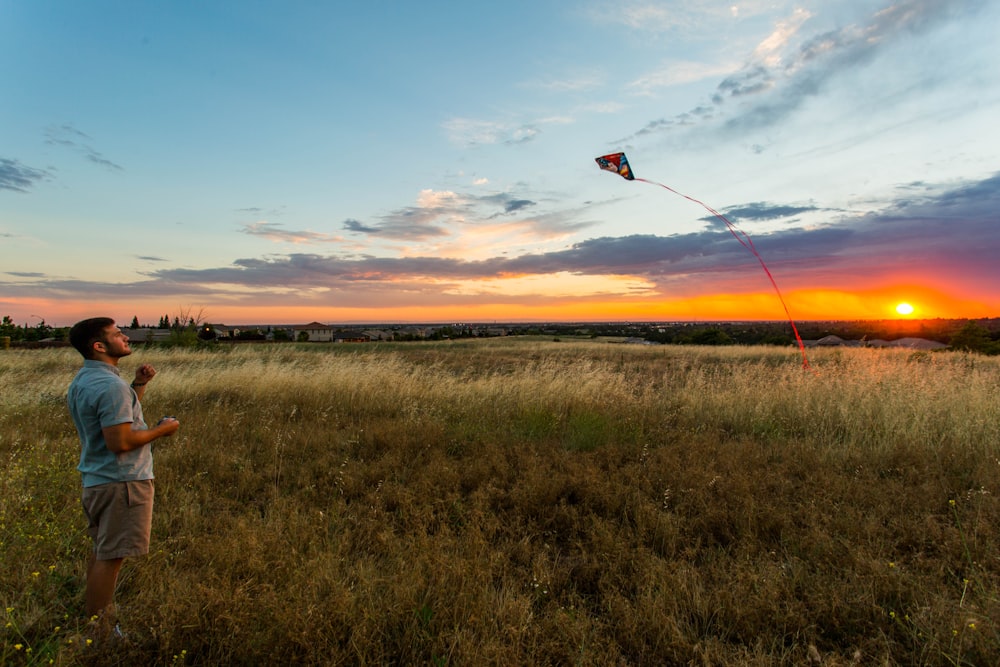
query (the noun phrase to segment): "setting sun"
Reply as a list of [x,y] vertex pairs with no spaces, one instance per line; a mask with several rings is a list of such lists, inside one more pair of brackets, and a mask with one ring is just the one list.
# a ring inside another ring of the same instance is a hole
[[911,304],[903,302],[898,304],[895,309],[899,315],[910,315],[914,313],[914,308]]

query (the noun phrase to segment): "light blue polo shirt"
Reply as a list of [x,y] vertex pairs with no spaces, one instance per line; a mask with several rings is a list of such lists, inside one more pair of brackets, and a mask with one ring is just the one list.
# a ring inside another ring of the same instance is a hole
[[128,452],[117,454],[108,449],[102,432],[102,428],[130,422],[132,430],[145,430],[147,427],[143,417],[141,405],[135,392],[120,376],[118,368],[104,362],[88,359],[75,376],[68,390],[67,400],[70,412],[80,437],[81,453],[78,468],[82,475],[83,486],[88,487],[111,482],[153,479],[153,461],[151,447],[144,446]]

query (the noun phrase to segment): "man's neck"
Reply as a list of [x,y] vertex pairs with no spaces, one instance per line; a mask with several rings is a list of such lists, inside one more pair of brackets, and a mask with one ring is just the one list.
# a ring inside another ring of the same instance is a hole
[[104,354],[98,354],[93,357],[93,360],[105,363],[110,365],[117,368],[119,359],[118,357],[112,357],[108,355]]

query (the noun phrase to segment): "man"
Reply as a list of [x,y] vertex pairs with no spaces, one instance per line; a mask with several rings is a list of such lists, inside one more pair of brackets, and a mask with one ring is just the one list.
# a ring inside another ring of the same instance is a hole
[[150,429],[145,423],[140,402],[148,384],[157,373],[151,365],[144,364],[137,369],[131,385],[120,377],[118,365],[120,359],[131,354],[128,338],[110,318],[91,318],[77,323],[70,329],[70,341],[84,358],[84,364],[71,383],[67,396],[69,408],[81,441],[80,469],[83,484],[82,501],[94,546],[87,570],[85,597],[85,610],[88,617],[97,618],[99,632],[120,631],[115,621],[114,592],[123,559],[148,553],[153,503],[153,460],[150,444],[158,438],[170,436],[178,430],[180,422],[169,416]]

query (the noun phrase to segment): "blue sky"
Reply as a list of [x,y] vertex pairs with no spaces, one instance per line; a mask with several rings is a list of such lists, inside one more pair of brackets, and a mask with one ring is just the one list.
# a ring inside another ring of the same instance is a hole
[[783,319],[784,313],[759,264],[714,217],[688,199],[598,170],[593,157],[623,149],[637,175],[705,201],[750,235],[798,319],[887,318],[900,300],[913,303],[918,317],[1000,317],[1000,134],[994,129],[1000,114],[1000,4],[981,0],[813,0],[802,2],[508,2],[502,3],[94,2],[0,1],[0,87],[0,312],[21,321],[67,324],[94,313],[155,323],[162,314],[195,311],[214,322]]

